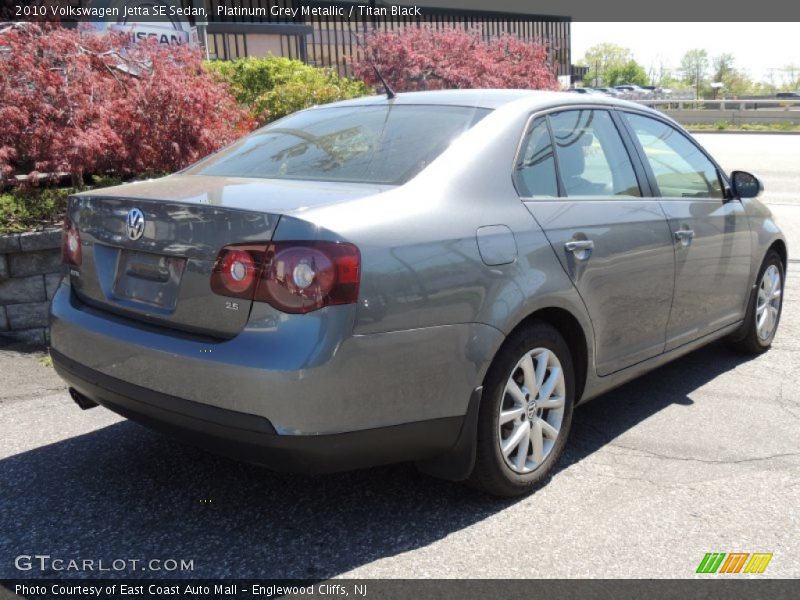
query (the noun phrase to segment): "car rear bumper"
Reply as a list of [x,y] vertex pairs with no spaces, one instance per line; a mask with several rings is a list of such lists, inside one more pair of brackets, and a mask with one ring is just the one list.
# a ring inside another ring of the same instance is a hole
[[[480,385],[488,365],[503,337],[497,329],[479,324],[464,324],[358,336],[346,334],[346,318],[325,309],[306,315],[292,315],[270,320],[254,312],[246,329],[233,339],[223,341],[205,340],[143,324],[90,307],[75,297],[68,284],[62,284],[51,304],[51,347],[57,370],[80,394],[133,420],[186,437],[199,438],[203,445],[246,460],[294,470],[335,470],[431,456],[454,445],[474,388]],[[330,466],[311,467],[319,457]]]
[[70,387],[84,397],[138,423],[192,443],[207,450],[280,471],[312,473],[327,473],[405,461],[431,458],[445,453],[455,445],[463,424],[463,417],[451,417],[332,435],[280,435],[266,418],[211,406],[161,393],[116,379],[80,365],[55,350],[51,351],[54,368]]

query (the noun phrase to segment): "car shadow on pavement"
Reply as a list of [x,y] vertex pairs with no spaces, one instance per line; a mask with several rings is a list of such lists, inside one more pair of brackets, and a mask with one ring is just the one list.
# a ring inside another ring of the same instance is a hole
[[[410,464],[318,477],[279,474],[218,457],[160,436],[128,421],[0,460],[0,504],[0,577],[68,577],[157,576],[190,577],[329,578],[372,562],[423,547],[512,506],[516,501],[488,497],[462,485],[436,480],[418,473]],[[688,393],[746,360],[718,344],[698,351],[594,401],[576,412],[572,437],[559,471],[564,470],[672,403],[691,404]],[[23,554],[46,554],[54,558],[102,560],[159,559],[193,560],[193,571],[171,573],[16,571],[14,557]]]
[[557,471],[564,470],[595,452],[641,422],[669,406],[676,405],[690,406],[694,403],[689,394],[721,375],[754,358],[734,351],[723,342],[717,342],[693,352],[644,375],[581,406],[575,410],[570,439]]
[[42,344],[26,342],[22,342],[6,337],[2,334],[0,334],[0,351],[9,352],[14,352],[24,354],[41,354],[46,355],[48,352],[48,347]]

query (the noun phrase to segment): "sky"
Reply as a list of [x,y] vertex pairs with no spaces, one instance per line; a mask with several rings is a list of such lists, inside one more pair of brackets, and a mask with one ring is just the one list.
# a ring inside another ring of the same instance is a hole
[[[737,68],[744,69],[755,81],[768,79],[771,69],[779,69],[790,63],[800,66],[800,25],[794,22],[780,23],[656,23],[634,22],[626,23],[572,22],[572,63],[579,61],[588,48],[599,43],[609,42],[631,49],[636,60],[648,70],[651,65],[658,65],[663,61],[666,67],[677,68],[684,53],[691,48],[705,48],[711,57],[727,52],[734,55]],[[781,74],[776,70],[773,75],[779,82]]]

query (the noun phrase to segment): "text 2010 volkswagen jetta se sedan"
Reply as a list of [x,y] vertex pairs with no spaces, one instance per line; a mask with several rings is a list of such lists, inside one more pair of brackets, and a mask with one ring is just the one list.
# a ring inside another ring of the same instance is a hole
[[425,472],[472,483],[494,494],[515,495],[531,489],[550,473],[566,442],[574,406],[713,340],[726,336],[749,353],[768,349],[779,323],[787,250],[783,236],[759,200],[760,182],[745,171],[727,175],[674,121],[641,106],[602,97],[545,92],[466,90],[365,98],[303,111],[270,125],[181,172],[161,179],[83,193],[70,199],[63,252],[68,272],[52,303],[52,358],[82,408],[100,404],[141,423],[192,439],[203,446],[277,469],[325,472],[414,459]]

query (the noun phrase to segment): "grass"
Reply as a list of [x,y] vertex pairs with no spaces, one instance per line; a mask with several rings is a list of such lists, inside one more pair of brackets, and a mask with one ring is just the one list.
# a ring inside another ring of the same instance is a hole
[[759,131],[770,132],[774,131],[781,132],[800,132],[800,124],[785,123],[765,124],[753,124],[747,123],[734,125],[726,121],[720,121],[715,123],[689,124],[685,125],[689,130],[698,131],[711,131],[715,130],[722,131]]
[[112,177],[96,176],[92,178],[92,185],[80,189],[73,187],[35,187],[29,186],[12,188],[0,194],[0,235],[30,231],[39,230],[62,222],[67,203],[68,195],[95,187],[105,187],[118,184],[122,180]]

